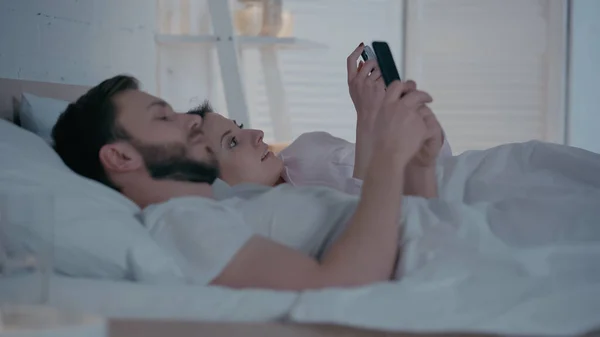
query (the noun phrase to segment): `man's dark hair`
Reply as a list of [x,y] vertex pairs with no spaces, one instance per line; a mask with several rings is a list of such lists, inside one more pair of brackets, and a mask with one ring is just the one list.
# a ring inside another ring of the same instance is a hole
[[114,100],[115,96],[129,90],[139,90],[138,80],[133,77],[124,75],[119,75],[103,81],[78,99],[73,103],[69,104],[67,108],[60,116],[52,131],[52,136],[54,143],[54,148],[66,165],[78,174],[97,181],[117,190],[119,188],[113,184],[107,175],[99,158],[99,152],[104,145],[120,140],[129,138],[127,132],[116,123],[118,112]]
[[[190,109],[187,113],[188,114],[192,114],[197,115],[203,118],[205,118],[206,114],[210,113],[214,113],[214,111],[209,101],[205,100],[202,104],[194,108]],[[242,124],[238,124],[234,119],[233,121],[239,128],[243,128],[245,126]]]

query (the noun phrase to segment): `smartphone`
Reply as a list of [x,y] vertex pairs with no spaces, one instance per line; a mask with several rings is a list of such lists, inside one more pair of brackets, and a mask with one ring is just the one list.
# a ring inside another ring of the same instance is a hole
[[368,60],[377,58],[375,53],[371,47],[367,45],[365,45],[365,46],[362,53],[361,52],[361,56],[365,62]]
[[382,41],[373,41],[372,46],[376,56],[380,70],[386,86],[389,86],[392,82],[396,80],[400,80],[400,76],[397,69],[394,59],[388,44]]

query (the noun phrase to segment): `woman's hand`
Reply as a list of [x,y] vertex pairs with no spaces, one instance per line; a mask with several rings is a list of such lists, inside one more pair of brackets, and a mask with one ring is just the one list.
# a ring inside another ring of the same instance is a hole
[[384,151],[390,158],[397,157],[406,160],[405,164],[410,164],[423,149],[425,143],[431,138],[430,133],[423,115],[422,111],[432,99],[428,93],[417,90],[412,90],[411,85],[405,82],[395,81],[389,86],[384,99],[384,101],[375,121],[373,131],[374,144],[378,151]]
[[[376,60],[360,61],[357,67],[357,61],[364,49],[362,42],[347,58],[347,67],[349,92],[357,113],[356,139],[355,150],[355,159],[353,177],[359,179],[363,180],[372,154],[374,146],[374,140],[377,136],[374,127],[375,121],[382,107],[386,93],[386,87]],[[402,84],[403,90],[402,96],[416,90],[416,83],[413,81],[408,81]]]
[[422,117],[427,129],[427,138],[409,165],[414,167],[429,168],[435,166],[436,161],[443,144],[443,132],[440,124],[435,115],[427,105],[424,105],[420,107],[418,112]]
[[405,169],[405,178],[404,195],[418,196],[426,198],[434,198],[438,196],[437,178],[435,165],[443,143],[443,133],[440,125],[436,117],[428,106],[424,105],[419,109],[418,113],[421,117],[425,126],[426,130],[425,140]]
[[357,112],[357,128],[372,129],[375,116],[380,109],[382,105],[386,87],[376,60],[372,59],[366,62],[360,61],[357,67],[356,62],[364,49],[364,45],[362,42],[351,54],[347,59],[348,84],[350,96]]
[[355,161],[353,177],[363,180],[372,153],[373,141],[373,127],[376,116],[381,107],[385,93],[385,86],[379,69],[376,60],[369,60],[366,64],[361,61],[357,67],[357,61],[364,49],[364,44],[362,43],[347,57],[347,71],[349,92],[357,113],[355,155]]

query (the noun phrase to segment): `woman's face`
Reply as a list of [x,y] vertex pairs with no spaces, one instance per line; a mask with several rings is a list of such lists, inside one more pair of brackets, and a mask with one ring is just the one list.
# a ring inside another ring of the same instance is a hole
[[242,183],[254,183],[272,186],[279,180],[283,169],[283,161],[268,150],[268,145],[263,142],[263,132],[259,130],[243,129],[234,122],[216,113],[207,113],[202,124],[202,129],[208,140],[209,146],[215,154],[220,170],[220,178],[230,185],[234,185]]

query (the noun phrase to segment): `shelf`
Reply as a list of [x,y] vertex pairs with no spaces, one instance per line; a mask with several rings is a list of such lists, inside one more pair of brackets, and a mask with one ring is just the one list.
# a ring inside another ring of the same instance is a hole
[[168,45],[179,44],[207,44],[217,42],[217,37],[213,35],[184,35],[164,34],[155,35],[155,41],[160,44]]
[[[309,40],[292,37],[251,36],[237,36],[236,38],[239,45],[246,48],[256,48],[272,46],[281,49],[324,49],[328,47],[323,44]],[[214,35],[184,35],[160,34],[155,36],[156,42],[163,45],[199,44],[212,44],[218,42],[218,37]]]
[[312,49],[324,49],[328,47],[323,44],[313,41],[305,39],[301,39],[293,37],[280,37],[258,36],[239,36],[238,39],[239,43],[243,46],[252,47],[260,47],[272,45],[282,48],[289,48]]

